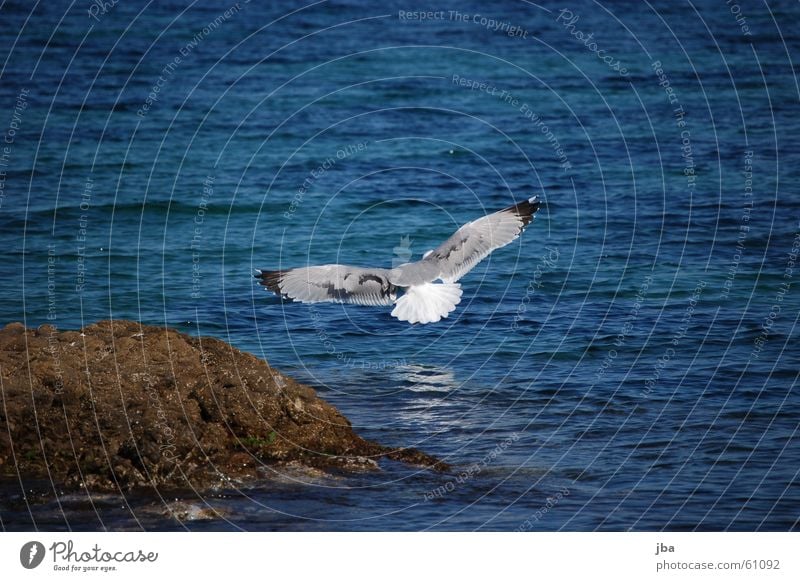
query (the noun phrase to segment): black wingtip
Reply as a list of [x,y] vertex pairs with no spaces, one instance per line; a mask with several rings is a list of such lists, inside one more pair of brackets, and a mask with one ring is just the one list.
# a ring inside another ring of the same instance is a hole
[[506,209],[516,214],[523,221],[523,228],[527,226],[532,220],[534,215],[540,208],[541,204],[537,197],[535,196],[528,199]]
[[260,284],[264,286],[269,290],[277,294],[281,295],[280,285],[281,279],[285,271],[280,270],[274,271],[262,270],[264,271],[258,270],[254,277],[259,280]]

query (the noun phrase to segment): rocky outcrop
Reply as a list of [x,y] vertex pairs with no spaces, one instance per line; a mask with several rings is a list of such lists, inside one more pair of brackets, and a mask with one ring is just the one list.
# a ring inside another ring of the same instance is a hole
[[377,469],[381,457],[445,470],[446,465],[415,449],[390,449],[360,438],[340,411],[318,397],[314,390],[279,373],[263,361],[214,338],[194,338],[176,331],[127,321],[103,321],[76,331],[59,331],[47,325],[28,331],[19,323],[8,324],[0,333],[0,474],[47,479],[64,488],[86,487],[98,490],[124,490],[141,486],[209,488],[256,480],[268,467],[288,463],[316,468],[352,470]]

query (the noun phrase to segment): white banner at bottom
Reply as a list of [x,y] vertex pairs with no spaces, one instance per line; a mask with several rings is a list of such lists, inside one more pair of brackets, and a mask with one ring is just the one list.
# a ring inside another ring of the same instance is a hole
[[631,580],[652,579],[800,579],[800,537],[795,533],[352,533],[42,533],[0,533],[0,573],[3,579],[143,580],[195,575],[202,579],[223,575],[228,579],[248,578],[267,579],[345,579],[349,581],[384,579],[426,579],[439,574],[449,579],[566,578]]

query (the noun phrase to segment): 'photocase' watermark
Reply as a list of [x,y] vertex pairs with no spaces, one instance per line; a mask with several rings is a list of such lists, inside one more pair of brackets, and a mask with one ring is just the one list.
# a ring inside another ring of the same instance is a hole
[[456,478],[434,489],[424,493],[425,500],[429,501],[435,498],[440,498],[476,476],[488,465],[493,462],[506,451],[506,449],[519,439],[519,435],[515,432],[498,444],[491,450],[484,455],[480,462],[476,462],[460,472]]
[[381,371],[389,369],[394,369],[407,366],[407,362],[404,358],[392,359],[386,358],[374,360],[368,360],[361,358],[355,358],[351,356],[346,352],[337,349],[334,337],[330,335],[323,325],[324,318],[314,304],[309,305],[309,315],[313,329],[317,338],[327,355],[335,356],[338,364],[354,369],[369,370],[377,370]]
[[608,54],[606,50],[599,47],[593,33],[585,34],[583,31],[576,29],[576,25],[580,19],[580,15],[574,14],[572,10],[564,8],[560,10],[556,18],[556,22],[561,24],[572,36],[582,43],[588,50],[596,55],[598,59],[605,63],[609,68],[617,72],[622,76],[628,76],[628,69],[622,65],[620,60]]
[[552,271],[555,267],[559,259],[559,251],[557,247],[544,246],[547,253],[542,255],[532,277],[527,286],[525,295],[518,306],[514,319],[511,325],[511,330],[519,330],[519,324],[524,318],[525,313],[532,296],[536,290],[542,287],[544,275]]
[[646,298],[648,290],[653,278],[652,275],[648,275],[641,284],[634,301],[634,303],[621,328],[613,342],[614,347],[608,350],[604,359],[599,368],[595,374],[595,383],[597,383],[613,365],[618,355],[617,348],[623,348],[628,337],[633,331],[635,322],[638,319],[641,308]]
[[95,20],[96,22],[100,22],[100,16],[103,16],[118,4],[119,0],[93,0],[87,11],[89,17]]
[[[155,410],[155,427],[159,429],[160,437],[158,438],[159,446],[159,451],[167,461],[174,462],[178,460],[175,454],[176,447],[175,442],[175,435],[170,425],[155,381],[149,372],[144,372],[142,375],[135,374],[133,378],[135,380],[142,379],[145,385],[144,389],[147,394],[150,401],[151,408]],[[140,335],[141,340],[144,341],[143,336]]]

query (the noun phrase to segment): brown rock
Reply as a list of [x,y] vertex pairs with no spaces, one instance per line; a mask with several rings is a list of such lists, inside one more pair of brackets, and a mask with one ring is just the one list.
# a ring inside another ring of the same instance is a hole
[[349,421],[311,389],[275,371],[265,362],[214,338],[194,338],[169,329],[141,325],[130,321],[103,321],[76,332],[60,332],[47,325],[31,331],[14,322],[0,330],[0,377],[5,406],[0,408],[0,474],[48,478],[60,486],[112,490],[144,486],[204,488],[232,481],[247,481],[257,478],[259,467],[289,462],[315,468],[364,469],[383,457],[441,469],[447,466],[416,449],[389,449],[363,439],[353,432]]

